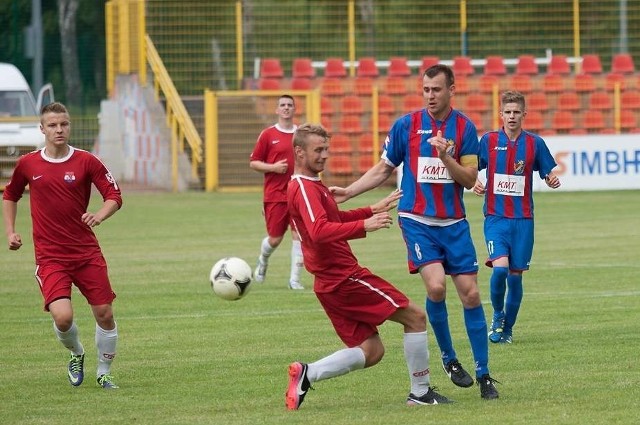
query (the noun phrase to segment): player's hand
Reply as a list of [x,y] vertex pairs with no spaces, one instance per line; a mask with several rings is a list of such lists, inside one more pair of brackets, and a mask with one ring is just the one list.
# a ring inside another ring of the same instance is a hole
[[486,188],[483,183],[479,180],[476,180],[476,182],[472,189],[474,193],[478,196],[481,196],[485,194],[486,192]]
[[551,173],[547,175],[545,179],[545,183],[551,188],[555,189],[561,186],[559,185],[561,184],[559,179],[555,174]]
[[392,226],[393,221],[391,216],[386,212],[380,212],[382,213],[375,214],[371,217],[365,220],[364,221],[365,232],[372,232],[384,228],[388,228]]
[[284,174],[286,173],[288,169],[287,161],[288,160],[284,159],[273,164],[273,170],[272,172],[279,174]]
[[10,233],[8,237],[8,246],[10,250],[18,250],[22,245],[21,236],[17,233]]
[[386,197],[374,204],[373,203],[370,207],[374,214],[382,212],[386,212],[396,207],[398,199],[402,197],[402,191],[399,189],[395,189]]
[[336,203],[340,204],[346,201],[351,198],[350,197],[346,189],[341,187],[334,186],[330,186],[329,190],[332,194]]
[[438,158],[443,159],[447,155],[448,143],[446,138],[442,137],[442,131],[438,129],[436,136],[428,139],[428,141],[431,145],[435,147],[438,153]]
[[94,227],[100,225],[102,221],[96,214],[87,212],[83,214],[81,219],[83,223],[84,223],[90,227]]

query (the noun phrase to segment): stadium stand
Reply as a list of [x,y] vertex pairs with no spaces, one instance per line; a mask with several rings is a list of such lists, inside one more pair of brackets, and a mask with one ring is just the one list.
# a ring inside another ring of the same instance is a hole
[[469,76],[474,74],[475,70],[471,62],[471,58],[466,56],[455,56],[453,59],[452,68],[456,77],[461,76]]
[[384,134],[386,134],[390,129],[393,123],[394,119],[393,115],[387,114],[379,114],[378,117],[378,132]]
[[616,73],[610,72],[605,77],[605,89],[608,91],[613,91],[617,84],[621,90],[626,89],[626,80],[625,75],[620,73]]
[[364,57],[359,59],[356,75],[358,77],[362,77],[377,78],[379,75],[379,71],[376,62],[375,58],[371,57]]
[[345,91],[342,79],[329,77],[322,79],[320,85],[322,94],[328,96],[340,96],[344,95]]
[[507,70],[504,61],[504,57],[495,55],[493,56],[487,56],[485,64],[483,71],[485,75],[491,75],[502,76],[507,74]]
[[524,129],[534,132],[540,132],[546,128],[543,116],[540,111],[531,110],[533,111],[528,111],[524,121]]
[[440,58],[437,56],[423,56],[421,60],[422,62],[420,68],[420,75],[422,75],[426,69],[440,62]]
[[561,93],[558,99],[558,108],[571,111],[578,111],[582,108],[581,101],[577,92],[568,90]]
[[553,112],[551,124],[551,129],[559,133],[566,134],[575,129],[576,126],[575,113],[571,111],[557,110]]
[[349,135],[357,135],[362,134],[364,130],[362,126],[361,119],[360,115],[352,115],[348,114],[344,115],[340,118],[338,129],[339,132]]
[[549,64],[547,68],[547,74],[551,74],[568,75],[572,72],[566,55],[559,54],[557,55],[553,55],[550,60]]
[[279,90],[282,88],[280,79],[270,78],[261,78],[258,83],[258,88],[261,90]]
[[311,79],[316,77],[316,69],[312,66],[312,62],[310,58],[294,58],[292,65],[292,78],[302,78]]
[[531,76],[527,74],[515,74],[511,76],[509,85],[512,90],[516,90],[521,92],[526,95],[530,94],[534,88],[533,80]]
[[610,111],[613,107],[613,100],[611,95],[607,92],[603,90],[598,90],[600,91],[595,91],[589,95],[588,108],[594,110],[605,110]]
[[600,56],[596,54],[585,54],[582,56],[581,73],[588,74],[602,74],[603,70],[600,58]]
[[326,60],[326,66],[324,72],[324,77],[335,78],[345,78],[347,75],[346,69],[342,58],[332,57]]
[[572,82],[573,80],[573,88],[576,92],[581,93],[588,93],[593,91],[597,89],[596,80],[592,74],[581,73],[574,76]]
[[329,117],[333,116],[335,111],[334,110],[332,103],[330,99],[326,97],[321,97],[321,106],[320,104],[321,112],[321,116],[324,116]]
[[483,75],[485,74],[479,76],[477,80],[478,84],[478,90],[482,93],[492,93],[495,87],[500,91],[501,86],[501,82],[505,80],[496,75]]
[[611,73],[620,74],[626,74],[635,72],[635,67],[634,63],[633,58],[630,54],[626,53],[618,53],[613,56],[612,60],[611,69]]
[[582,114],[581,123],[580,127],[588,133],[595,133],[604,134],[613,132],[613,126],[607,126],[605,121],[605,117],[602,110],[597,109],[595,110],[589,109]]
[[633,111],[629,110],[623,109],[620,116],[620,125],[621,131],[626,132],[636,132],[640,131],[638,127],[637,120],[636,116]]
[[411,70],[407,63],[407,57],[391,57],[389,66],[388,71],[388,76],[399,77],[407,77],[411,75]]
[[408,92],[406,82],[406,78],[397,76],[389,76],[384,79],[381,89],[382,92],[392,96],[405,96]]
[[557,93],[561,92],[565,90],[565,77],[557,73],[553,73],[549,74],[544,74],[542,81],[542,88],[545,93]]
[[532,55],[520,55],[517,62],[516,67],[515,73],[517,74],[534,75],[538,75],[539,71],[538,65],[535,61],[535,57]]
[[425,104],[425,100],[424,100],[423,96],[416,94],[409,94],[403,98],[402,103],[402,110],[406,112],[418,110],[424,108]]
[[353,93],[359,96],[370,97],[372,93],[373,89],[375,83],[373,78],[367,77],[355,77],[353,84]]
[[490,109],[488,97],[482,94],[478,93],[472,93],[466,96],[466,103],[464,107],[463,111],[476,112],[488,112]]
[[296,90],[309,90],[313,89],[313,84],[311,79],[304,77],[294,77],[291,81],[291,89]]
[[621,92],[621,109],[624,110],[636,111],[640,111],[640,91],[635,89],[632,89]]
[[347,95],[341,98],[341,113],[349,115],[358,115],[358,116],[362,115],[364,111],[362,99],[355,95]]
[[549,110],[549,104],[547,96],[544,92],[537,91],[532,93],[526,100],[527,104],[527,109],[530,111],[539,111],[544,113]]
[[393,99],[388,95],[381,94],[378,98],[378,110],[380,114],[393,114],[396,112],[395,109]]
[[260,78],[284,78],[284,72],[279,59],[277,58],[262,58],[260,65]]

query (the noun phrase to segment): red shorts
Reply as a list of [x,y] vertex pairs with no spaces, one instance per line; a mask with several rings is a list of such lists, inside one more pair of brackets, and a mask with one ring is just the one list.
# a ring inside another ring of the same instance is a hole
[[268,202],[263,204],[263,210],[265,218],[267,233],[270,237],[281,237],[285,235],[290,224],[290,220],[287,203],[285,202]]
[[378,332],[377,327],[389,318],[399,308],[406,308],[409,304],[409,299],[400,291],[390,283],[364,268],[336,287],[334,291],[326,293],[315,293],[333,325],[336,332],[342,341],[349,347],[354,347],[359,345],[367,339]]
[[112,303],[116,296],[112,290],[108,276],[107,266],[105,258],[101,255],[84,261],[64,261],[48,262],[36,265],[35,277],[39,284],[41,292],[44,298],[44,310],[49,312],[49,304],[57,299],[66,298],[71,299],[72,283],[76,286],[87,300],[90,305],[102,305]]

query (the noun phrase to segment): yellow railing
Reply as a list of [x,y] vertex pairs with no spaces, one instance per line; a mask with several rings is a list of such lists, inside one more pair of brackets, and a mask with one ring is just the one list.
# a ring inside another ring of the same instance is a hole
[[198,167],[203,161],[203,142],[172,81],[161,59],[150,38],[145,36],[147,59],[153,75],[154,91],[158,100],[163,93],[166,101],[165,109],[168,125],[171,131],[171,148],[173,188],[177,189],[178,171],[178,153],[184,153],[185,141],[189,144],[192,169],[192,177],[198,178]]

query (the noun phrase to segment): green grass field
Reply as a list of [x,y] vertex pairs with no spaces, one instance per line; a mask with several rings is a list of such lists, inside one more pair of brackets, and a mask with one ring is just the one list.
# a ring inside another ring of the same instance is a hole
[[[640,424],[640,334],[637,327],[640,322],[640,191],[536,194],[536,243],[531,270],[525,274],[525,297],[511,346],[490,345],[491,374],[499,381],[500,400],[489,402],[480,399],[478,388],[455,388],[440,368],[439,351],[429,330],[433,384],[456,404],[410,408],[404,405],[409,388],[402,350],[402,329],[392,322],[379,329],[388,351],[377,367],[317,383],[298,412],[285,411],[284,400],[288,364],[295,360],[311,362],[342,347],[312,292],[310,275],[302,276],[309,290],[294,292],[287,289],[290,239],[273,255],[266,283],[254,285],[246,298],[232,303],[213,296],[208,280],[209,269],[218,258],[230,255],[244,257],[253,268],[263,231],[260,194],[152,193],[124,193],[125,205],[120,212],[96,229],[108,262],[113,286],[118,296],[114,306],[120,336],[117,356],[112,370],[120,389],[106,392],[95,385],[94,323],[83,297],[74,292],[75,316],[87,354],[85,384],[75,389],[68,384],[65,370],[68,353],[56,340],[33,276],[33,253],[27,200],[20,202],[19,227],[25,246],[19,251],[0,250],[0,423],[5,424],[392,424]],[[362,264],[395,283],[420,305],[424,303],[424,289],[418,277],[407,275],[405,249],[397,225],[351,243]],[[463,366],[473,371],[460,303],[450,281],[448,303],[454,343]],[[485,259],[480,199],[468,193],[466,202],[479,260]],[[481,268],[479,279],[488,320],[491,312],[488,296],[489,268]],[[367,205],[385,195],[388,190],[376,190],[352,200],[347,206]]]

